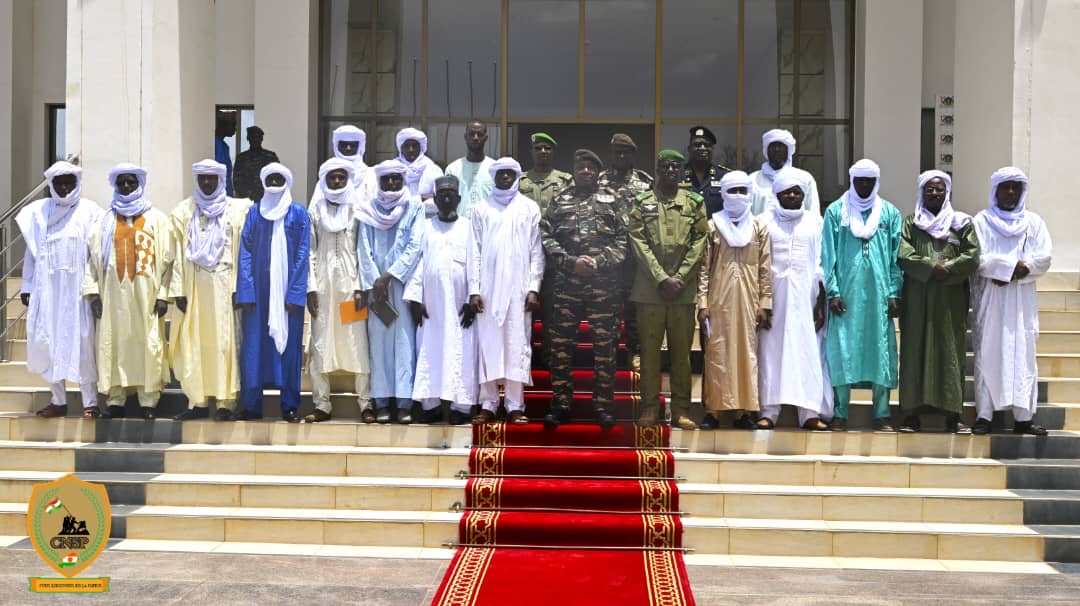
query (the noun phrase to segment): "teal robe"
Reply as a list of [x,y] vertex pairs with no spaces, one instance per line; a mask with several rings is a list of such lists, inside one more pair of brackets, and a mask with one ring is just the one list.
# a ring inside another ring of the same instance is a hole
[[[828,299],[841,296],[846,306],[846,313],[837,315],[830,312],[826,348],[828,364],[832,385],[874,384],[890,388],[897,387],[898,354],[894,322],[888,315],[888,298],[900,298],[903,284],[898,258],[901,237],[902,215],[892,204],[883,198],[878,230],[865,242],[853,235],[849,227],[841,225],[842,213],[842,198],[829,205],[824,218],[821,259]],[[864,219],[869,216],[870,210],[863,213]]]

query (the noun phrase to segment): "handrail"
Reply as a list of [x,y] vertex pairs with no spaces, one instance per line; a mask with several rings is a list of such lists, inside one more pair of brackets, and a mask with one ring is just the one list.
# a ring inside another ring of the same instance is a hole
[[[31,190],[21,199],[0,215],[0,224],[4,224],[21,209],[35,198],[43,189],[47,187],[48,183],[48,179],[43,179],[40,183]],[[75,165],[79,165],[79,156],[75,154],[67,157],[66,161]]]

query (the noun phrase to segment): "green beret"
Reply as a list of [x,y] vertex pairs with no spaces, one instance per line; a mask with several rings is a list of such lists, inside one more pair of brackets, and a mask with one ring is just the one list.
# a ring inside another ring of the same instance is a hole
[[657,161],[671,160],[675,160],[681,163],[686,161],[684,155],[677,151],[672,149],[666,149],[661,151],[660,151],[657,157]]
[[603,168],[603,163],[598,155],[589,149],[579,149],[575,151],[574,160],[575,165],[581,162],[588,161],[595,163],[598,168]]
[[553,137],[546,133],[540,132],[536,132],[531,135],[531,142],[534,144],[540,141],[545,141],[549,143],[554,146],[558,145]]
[[621,145],[629,147],[636,151],[637,147],[634,141],[628,134],[621,133],[617,133],[612,136],[610,143],[611,146]]

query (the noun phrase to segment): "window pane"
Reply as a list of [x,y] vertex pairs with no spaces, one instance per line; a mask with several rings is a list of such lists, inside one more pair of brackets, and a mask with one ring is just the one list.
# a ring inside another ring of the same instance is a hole
[[[748,173],[759,170],[765,158],[762,147],[762,136],[765,132],[774,128],[782,128],[794,132],[794,126],[789,122],[780,122],[776,124],[765,125],[761,124],[743,124],[743,146],[742,169]],[[797,140],[796,151],[796,159],[803,151],[801,144]]]
[[[445,168],[451,162],[466,155],[467,150],[465,145],[464,136],[466,125],[465,121],[448,124],[444,123],[431,123],[426,133],[429,140],[427,155],[437,162],[439,166]],[[488,140],[485,149],[485,155],[498,158],[499,128],[498,122],[487,121]]]
[[[715,0],[710,2],[697,4],[691,9],[679,2],[664,2],[663,31],[663,114],[668,117],[686,118],[707,117],[732,118],[736,116],[736,90],[738,43],[737,36],[738,0]],[[639,25],[634,31],[636,36],[643,28]]]
[[578,73],[577,59],[578,39],[578,3],[564,0],[513,0],[509,7],[509,112],[516,117],[577,117]]
[[800,29],[799,56],[800,83],[799,88],[799,114],[832,118],[846,118],[849,112],[848,103],[848,55],[850,51],[847,24],[848,0],[803,0]]
[[591,117],[648,119],[653,117],[655,112],[655,0],[589,0],[586,5],[585,77],[586,115]]
[[795,160],[796,165],[813,174],[818,184],[820,198],[823,207],[839,197],[848,188],[848,177],[847,170],[851,163],[848,150],[849,146],[850,130],[846,125],[804,125],[799,127],[796,137],[798,142]]
[[457,0],[453,2],[429,2],[429,31],[428,108],[430,116],[475,117],[494,117],[498,109],[499,74],[498,63],[500,52],[501,0]]
[[[714,151],[713,162],[731,168],[738,168],[738,155],[736,149],[736,124],[718,124],[702,124],[710,129],[718,139]],[[667,124],[661,128],[661,149],[674,149],[686,154],[689,142],[691,125]]]
[[781,115],[790,115],[794,110],[794,77],[795,68],[794,45],[794,0],[748,0],[745,5],[744,68],[744,110],[746,118],[775,118]]

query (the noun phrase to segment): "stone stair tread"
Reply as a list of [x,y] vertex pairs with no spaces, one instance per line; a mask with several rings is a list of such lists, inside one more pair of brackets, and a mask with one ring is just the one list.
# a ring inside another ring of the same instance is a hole
[[1025,536],[1037,535],[1037,532],[1023,525],[1013,524],[974,524],[952,523],[861,521],[827,520],[708,517],[684,516],[681,521],[685,528],[721,528],[793,530],[839,532],[906,533],[917,533],[979,535]]
[[[180,517],[207,517],[265,519],[346,521],[398,522],[419,523],[427,522],[456,523],[460,520],[462,514],[454,512],[385,510],[290,508],[254,507],[209,507],[187,506],[145,505],[112,505],[113,513],[130,517],[153,516]],[[26,503],[0,503],[0,513],[26,513]]]
[[1032,530],[1041,535],[1049,537],[1074,538],[1080,538],[1080,525],[1028,525]]
[[757,484],[697,483],[681,482],[677,485],[681,494],[741,494],[799,496],[854,496],[975,498],[1016,499],[1020,497],[1013,491],[1005,489],[970,489],[856,486]]
[[1027,501],[1050,500],[1080,500],[1080,489],[1011,489],[1008,491]]

